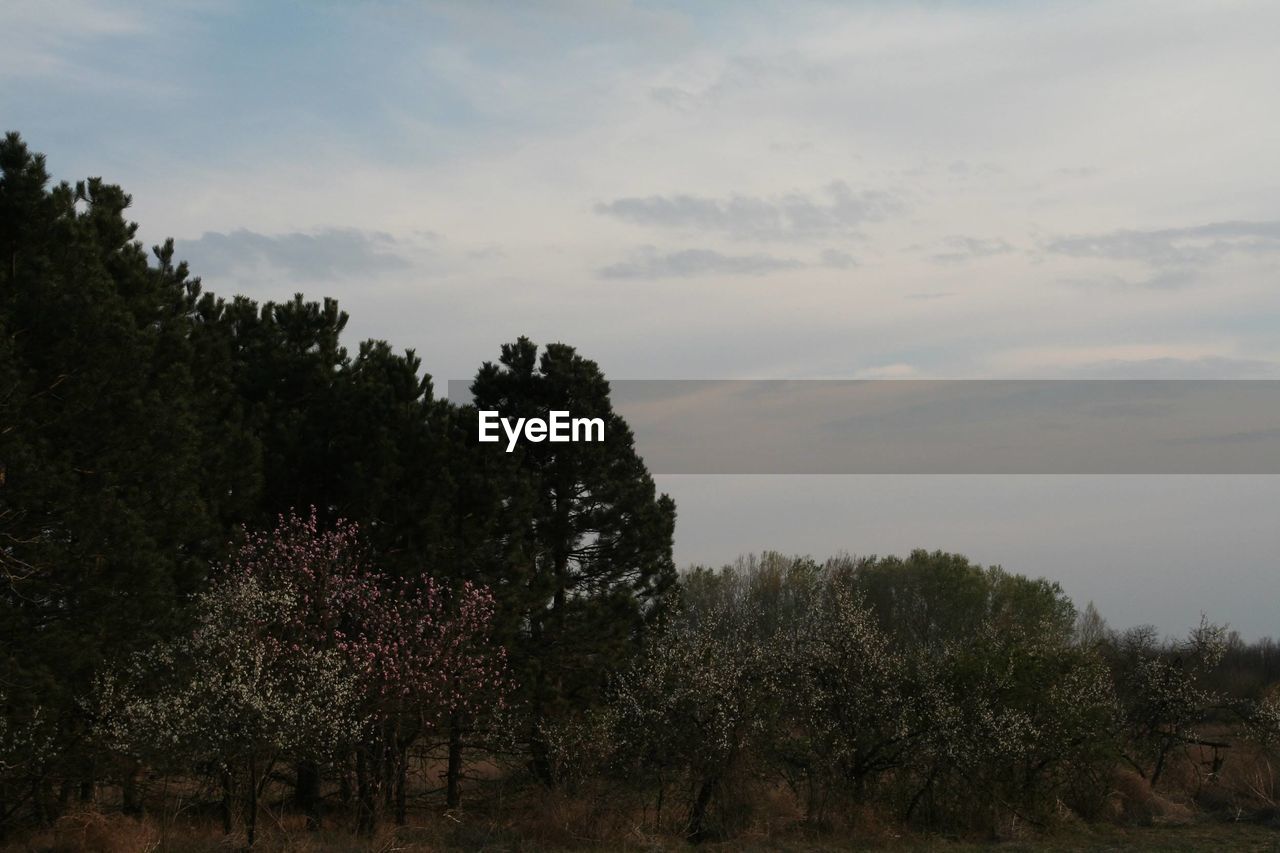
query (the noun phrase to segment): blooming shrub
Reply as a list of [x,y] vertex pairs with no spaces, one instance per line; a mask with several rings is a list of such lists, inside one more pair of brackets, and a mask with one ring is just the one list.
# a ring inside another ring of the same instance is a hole
[[163,758],[207,766],[223,775],[225,785],[236,773],[247,774],[248,822],[252,826],[257,793],[272,764],[280,758],[318,761],[355,751],[360,762],[361,826],[371,831],[388,760],[403,784],[404,764],[410,743],[451,714],[502,705],[508,686],[504,650],[487,639],[494,605],[489,591],[464,583],[452,595],[431,578],[392,578],[370,568],[360,550],[357,525],[341,521],[322,531],[313,508],[308,518],[289,515],[270,533],[250,533],[208,591],[195,598],[195,624],[189,635],[155,647],[100,679],[96,698],[101,714],[99,733],[112,748],[153,761]]

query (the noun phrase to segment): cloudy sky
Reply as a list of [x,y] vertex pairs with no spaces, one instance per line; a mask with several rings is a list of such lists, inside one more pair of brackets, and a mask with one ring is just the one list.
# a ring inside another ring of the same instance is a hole
[[[1280,378],[1280,111],[1275,109],[1280,6],[1267,2],[749,2],[684,4],[589,0],[553,2],[6,2],[0,6],[0,120],[46,154],[56,177],[103,176],[127,187],[146,241],[172,236],[211,290],[268,298],[335,295],[352,314],[352,339],[374,336],[417,349],[438,381],[465,377],[515,335],[574,343],[615,378]],[[1118,623],[1153,622],[1172,632],[1197,620],[1200,608],[1252,635],[1280,632],[1280,617],[1259,602],[1280,600],[1272,478],[1041,478],[663,477],[682,509],[677,546],[680,559],[719,562],[747,550],[883,552],[936,546],[1056,579]]]

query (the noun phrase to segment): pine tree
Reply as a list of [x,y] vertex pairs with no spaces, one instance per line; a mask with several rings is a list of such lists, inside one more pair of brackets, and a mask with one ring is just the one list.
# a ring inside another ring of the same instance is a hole
[[201,443],[189,330],[190,290],[183,270],[153,267],[124,214],[131,200],[120,188],[98,179],[50,188],[43,157],[31,153],[16,133],[0,142],[0,347],[4,353],[0,392],[0,534],[7,581],[0,591],[0,646],[9,722],[45,726],[49,750],[26,756],[9,780],[44,818],[57,808],[49,786],[55,773],[63,780],[62,801],[69,795],[71,778],[89,773],[83,750],[73,749],[86,725],[76,703],[100,662],[168,630],[182,612],[181,601],[202,581],[209,543],[217,539],[200,473]]
[[546,417],[550,410],[564,410],[576,417],[603,418],[606,429],[604,442],[525,443],[513,454],[510,484],[506,485],[507,534],[511,539],[506,570],[517,580],[522,604],[517,613],[526,640],[512,648],[515,672],[525,691],[531,718],[529,734],[535,771],[551,782],[542,728],[545,722],[598,702],[608,678],[632,652],[647,620],[676,579],[671,550],[675,517],[674,501],[660,494],[635,449],[630,429],[611,407],[609,385],[597,364],[563,344],[550,344],[539,354],[537,345],[524,337],[502,347],[499,364],[485,363],[471,386],[477,409],[497,410],[505,417]]

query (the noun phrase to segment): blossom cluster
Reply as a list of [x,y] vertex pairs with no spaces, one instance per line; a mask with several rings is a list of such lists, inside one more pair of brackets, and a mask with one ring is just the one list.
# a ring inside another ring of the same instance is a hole
[[504,650],[488,640],[495,602],[487,590],[465,582],[451,593],[431,578],[393,578],[370,568],[361,550],[358,526],[342,520],[323,530],[313,509],[308,517],[284,516],[271,532],[249,533],[230,561],[217,572],[210,588],[195,598],[192,631],[178,639],[157,645],[99,678],[95,695],[99,734],[115,749],[136,754],[204,762],[227,770],[256,755],[324,758],[363,741],[390,717],[407,713],[429,723],[460,710],[475,710],[483,703],[500,705],[509,687]]

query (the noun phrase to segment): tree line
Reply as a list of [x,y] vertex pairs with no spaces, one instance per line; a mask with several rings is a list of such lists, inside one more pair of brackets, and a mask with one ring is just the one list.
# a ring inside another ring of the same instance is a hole
[[[412,766],[428,751],[442,756],[440,805],[458,808],[470,762],[501,756],[512,778],[638,813],[695,841],[738,832],[771,791],[786,791],[816,828],[873,811],[921,827],[990,831],[1011,820],[1049,827],[1064,811],[1095,818],[1112,806],[1117,771],[1155,788],[1187,770],[1213,778],[1239,735],[1268,757],[1280,736],[1279,660],[1269,641],[1249,646],[1207,621],[1176,643],[1147,628],[1113,632],[1090,607],[1080,614],[1058,586],[934,551],[893,558],[811,560],[768,554],[721,569],[674,570],[674,503],[656,490],[598,366],[566,344],[508,343],[474,375],[472,407],[440,401],[417,355],[374,339],[344,348],[345,315],[334,300],[269,302],[207,293],[168,241],[147,253],[126,215],[130,197],[102,179],[52,184],[44,159],[11,133],[0,145],[0,832],[49,821],[110,788],[127,814],[149,808],[147,780],[160,775],[204,780],[227,832],[243,830],[252,845],[265,792],[280,786],[311,829],[338,818],[369,835],[381,819],[408,820]],[[512,454],[475,441],[476,407],[527,418],[562,409],[606,423],[604,443],[521,443]]]
[[[904,558],[835,557],[824,561],[768,553],[718,570],[696,569],[684,577],[669,621],[648,639],[646,651],[621,675],[607,705],[557,732],[565,776],[585,782],[613,779],[609,797],[634,797],[655,818],[674,805],[678,824],[694,840],[742,832],[773,790],[790,791],[807,826],[857,830],[859,816],[986,837],[1010,837],[1012,826],[1048,830],[1073,820],[1158,818],[1125,790],[1126,780],[1146,793],[1174,788],[1177,799],[1213,799],[1217,810],[1230,803],[1235,815],[1273,815],[1278,790],[1272,773],[1280,751],[1280,700],[1271,641],[1246,645],[1232,632],[1203,620],[1184,639],[1164,640],[1149,625],[1119,632],[1106,625],[1091,604],[1080,614],[1058,585],[974,564],[957,554],[917,551]],[[1259,773],[1245,782],[1223,771],[1237,747],[1235,774]],[[1253,680],[1240,680],[1238,666],[1252,657]]]
[[[234,616],[227,597],[249,592],[216,587],[250,532],[305,523],[358,534],[370,588],[407,597],[439,595],[453,611],[466,606],[465,588],[492,601],[486,628],[491,644],[504,649],[522,716],[518,735],[536,775],[550,779],[542,732],[546,719],[594,702],[673,584],[674,502],[656,493],[597,365],[563,343],[540,347],[521,337],[478,370],[472,389],[478,406],[522,417],[563,409],[605,420],[607,443],[530,446],[512,454],[491,453],[474,442],[475,410],[439,401],[417,355],[371,339],[349,353],[340,340],[348,318],[333,299],[259,303],[241,295],[226,300],[204,290],[168,241],[148,255],[124,215],[131,200],[120,188],[98,179],[52,185],[43,159],[12,132],[0,144],[0,519],[2,669],[0,679],[6,727],[0,784],[0,820],[47,819],[108,775],[136,772],[110,765],[87,700],[104,671],[181,636],[196,621]],[[303,808],[314,814],[320,781],[315,761],[300,758],[297,785]],[[457,767],[472,724],[463,708],[453,708],[446,727]],[[258,578],[259,596],[283,592]],[[450,801],[459,797],[456,771],[449,780]]]

